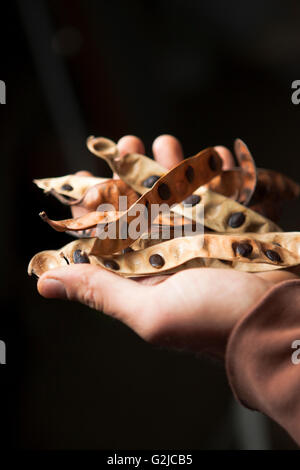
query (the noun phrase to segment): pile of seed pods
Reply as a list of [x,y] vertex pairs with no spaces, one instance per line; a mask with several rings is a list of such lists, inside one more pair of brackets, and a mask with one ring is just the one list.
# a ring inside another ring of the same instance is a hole
[[[82,216],[63,220],[51,220],[45,212],[40,213],[41,218],[55,230],[68,233],[76,239],[60,249],[44,251],[35,255],[29,263],[28,272],[38,277],[46,271],[61,266],[80,263],[90,263],[127,277],[151,276],[163,273],[171,274],[181,270],[196,267],[210,267],[255,272],[289,268],[300,264],[300,232],[283,232],[276,222],[281,202],[299,197],[300,186],[289,178],[272,170],[258,169],[246,145],[238,138],[234,145],[237,166],[229,170],[222,170],[222,160],[215,148],[207,148],[196,155],[185,159],[169,171],[150,158],[140,154],[130,153],[121,158],[116,143],[106,138],[90,137],[87,142],[88,149],[98,157],[103,158],[120,179],[111,179],[88,176],[68,175],[63,177],[34,180],[38,187],[51,194],[64,204],[81,208]],[[155,206],[159,211],[152,211]]]

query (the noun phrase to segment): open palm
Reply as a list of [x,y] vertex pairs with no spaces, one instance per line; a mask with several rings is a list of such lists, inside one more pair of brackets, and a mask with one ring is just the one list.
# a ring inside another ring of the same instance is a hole
[[[252,274],[227,269],[197,268],[185,270],[173,275],[144,278],[135,280],[122,278],[97,266],[82,264],[48,271],[39,279],[38,288],[41,295],[48,298],[61,298],[79,301],[122,321],[143,338],[156,344],[224,356],[227,340],[232,329],[239,318],[254,306],[274,284],[297,277],[297,272],[279,270],[271,272]],[[171,168],[184,158],[179,141],[172,136],[164,135],[154,140],[153,151],[155,159],[166,168]],[[118,145],[121,156],[130,152],[145,153],[142,141],[134,136],[126,136],[119,141]],[[225,169],[232,167],[234,163],[233,157],[225,147],[216,147],[223,160]],[[73,216],[79,215],[80,208],[73,208]]]

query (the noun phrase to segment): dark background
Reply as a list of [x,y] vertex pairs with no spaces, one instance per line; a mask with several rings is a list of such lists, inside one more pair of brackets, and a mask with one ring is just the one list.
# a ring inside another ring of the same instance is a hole
[[[63,175],[83,168],[104,176],[110,174],[106,166],[87,151],[84,141],[89,134],[106,136],[115,140],[128,133],[138,135],[145,141],[147,154],[151,156],[151,142],[160,133],[172,133],[182,140],[186,157],[210,145],[222,144],[232,148],[234,138],[241,137],[250,146],[259,167],[274,168],[300,181],[299,136],[300,108],[291,103],[291,82],[300,78],[300,2],[275,0],[243,2],[233,1],[174,1],[18,0],[1,4],[1,46],[0,79],[7,83],[7,104],[0,107],[1,191],[1,252],[2,264],[0,338],[7,344],[7,366],[0,365],[0,447],[30,449],[89,449],[118,448],[179,449],[294,448],[293,444],[284,432],[259,414],[248,412],[233,402],[222,365],[202,357],[156,349],[146,344],[122,324],[80,305],[42,299],[38,296],[34,282],[26,273],[28,261],[38,250],[58,248],[69,241],[68,235],[56,233],[40,221],[37,213],[43,208],[54,218],[66,218],[69,210],[45,195],[32,184],[32,179]],[[292,205],[285,211],[284,228],[298,230],[300,223],[298,206]]]

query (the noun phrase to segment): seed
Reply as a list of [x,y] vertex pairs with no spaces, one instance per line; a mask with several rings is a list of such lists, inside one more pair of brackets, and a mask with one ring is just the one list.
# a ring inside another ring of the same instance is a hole
[[104,266],[109,269],[115,270],[119,270],[120,268],[119,264],[116,261],[112,260],[105,260],[104,262]]
[[236,253],[239,255],[243,257],[248,257],[252,253],[253,247],[248,243],[239,243],[236,247]]
[[233,228],[237,228],[241,226],[245,221],[245,215],[241,212],[232,213],[228,220],[228,225]]
[[184,206],[188,206],[189,205],[194,206],[198,204],[201,200],[201,197],[199,195],[193,194],[192,195],[188,197],[182,202]]
[[189,165],[186,170],[185,173],[186,178],[190,184],[191,182],[192,184],[193,179],[194,181],[194,176],[195,176],[193,167]]
[[73,187],[69,184],[65,184],[61,186],[61,190],[68,191],[72,191],[73,189]]
[[151,175],[151,176],[147,178],[147,179],[142,182],[144,183],[142,183],[144,187],[150,188],[157,182],[160,177],[156,175]]
[[155,268],[162,268],[160,267],[164,266],[165,262],[162,256],[158,254],[153,254],[155,255],[151,255],[149,259],[150,264]]
[[134,250],[130,247],[126,247],[126,248],[122,250],[122,254],[124,254],[134,252]]
[[85,264],[83,263],[89,264],[90,262],[88,257],[86,253],[83,251],[79,249],[73,252],[73,260],[75,264]]
[[217,162],[215,157],[216,156],[212,154],[209,158],[209,166],[212,171],[216,171],[217,169]]
[[158,193],[161,199],[164,200],[168,200],[170,197],[171,196],[171,192],[168,185],[166,183],[162,183],[158,188]]
[[280,255],[276,251],[272,250],[267,250],[266,249],[265,254],[272,262],[280,262],[282,261]]

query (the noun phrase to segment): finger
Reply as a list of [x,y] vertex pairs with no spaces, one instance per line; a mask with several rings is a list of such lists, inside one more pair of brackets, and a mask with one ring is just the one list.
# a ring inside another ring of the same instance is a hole
[[[121,158],[125,156],[126,154],[131,153],[135,153],[144,154],[145,152],[145,148],[143,143],[141,139],[135,136],[131,135],[126,135],[119,140],[117,144],[118,148]],[[118,175],[114,173],[113,178],[115,179],[119,179]]]
[[235,167],[235,161],[233,156],[229,149],[223,146],[214,146],[215,149],[223,160],[223,170],[227,170],[232,168]]
[[74,174],[77,176],[87,177],[91,177],[93,176],[92,173],[89,172],[89,171],[81,170],[83,171],[79,171]]
[[154,140],[152,148],[154,157],[157,162],[166,169],[170,169],[182,161],[184,157],[182,147],[178,139],[173,136],[165,134],[158,137]]
[[47,298],[54,298],[78,301],[92,308],[103,312],[122,321],[133,329],[144,338],[147,334],[147,323],[146,319],[150,317],[149,312],[149,307],[154,309],[151,300],[151,290],[154,287],[143,286],[131,280],[122,278],[120,276],[95,266],[87,265],[72,265],[64,268],[60,268],[49,271],[42,275],[38,282],[38,290],[41,295]]
[[277,270],[270,272],[255,273],[257,274],[255,275],[271,282],[275,284],[288,280],[297,279],[299,279],[299,267],[295,267],[297,268],[292,268],[288,270]]

